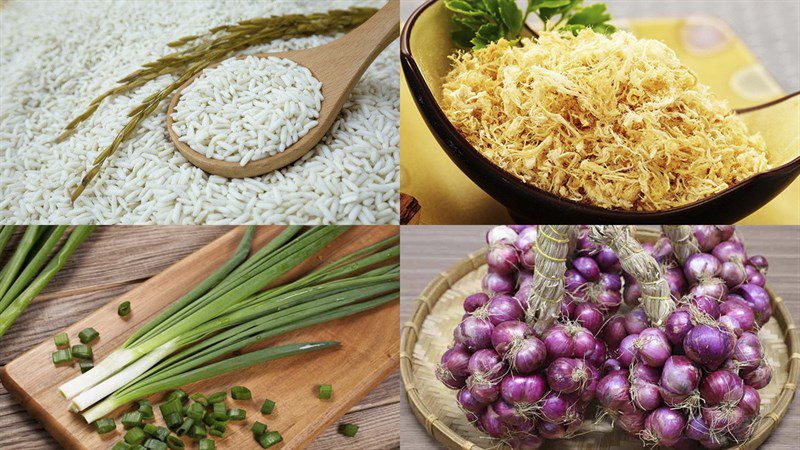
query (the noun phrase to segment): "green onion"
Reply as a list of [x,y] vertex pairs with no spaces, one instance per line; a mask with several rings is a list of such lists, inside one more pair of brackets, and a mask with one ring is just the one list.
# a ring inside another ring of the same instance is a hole
[[252,395],[250,390],[246,387],[242,386],[235,386],[231,388],[231,395],[232,399],[237,400],[248,400],[252,399]]
[[191,397],[189,398],[205,407],[206,406],[208,406],[209,402],[207,398],[201,393],[196,393],[189,396]]
[[[96,227],[92,226],[76,226],[59,250],[50,259],[49,255],[66,230],[66,226],[60,226],[54,227],[36,253],[23,271],[19,272],[20,268],[35,240],[40,234],[39,226],[29,226],[15,252],[0,272],[0,338],[30,303],[44,288],[61,269],[72,254],[86,239]],[[15,276],[14,284],[9,286],[7,282]],[[49,262],[42,268],[49,257]]]
[[268,448],[277,444],[281,442],[283,439],[279,432],[275,431],[271,431],[261,435],[257,439],[262,448]]
[[211,426],[211,430],[215,431],[220,433],[220,435],[225,433],[226,429],[226,423],[222,422],[216,422]]
[[120,317],[124,317],[128,316],[131,311],[131,305],[130,301],[125,301],[121,303],[120,303],[118,307],[117,312]]
[[167,444],[161,441],[154,438],[150,438],[145,441],[144,446],[146,449],[155,450],[167,450]]
[[113,352],[87,374],[79,376],[61,386],[61,393],[72,402],[72,409],[82,412],[86,420],[104,416],[131,401],[274,359],[336,346],[336,342],[302,343],[266,348],[235,356],[230,356],[251,345],[284,333],[358,313],[398,299],[399,287],[399,264],[381,265],[399,255],[399,246],[386,247],[396,241],[396,237],[363,249],[313,271],[289,283],[263,290],[330,243],[345,231],[344,227],[320,225],[296,237],[301,227],[289,227],[248,258],[254,228],[248,228],[233,257],[204,281],[133,333],[123,346]]
[[332,385],[329,384],[319,385],[319,391],[318,398],[321,399],[330,399],[332,396]]
[[93,361],[89,360],[80,360],[78,363],[81,373],[84,373],[90,370],[94,367]]
[[230,420],[245,420],[246,418],[246,411],[242,409],[236,408],[232,408],[228,410],[227,415]]
[[224,403],[213,403],[212,406],[212,414],[216,414],[217,415],[221,414],[226,417],[227,417],[227,409]]
[[60,333],[54,337],[54,339],[56,347],[68,347],[69,345],[69,339],[67,333]]
[[141,413],[143,419],[147,420],[151,420],[155,418],[153,409],[151,404],[146,400],[142,400],[138,402],[138,407],[137,411]]
[[212,417],[213,413],[211,414],[206,414],[204,418],[202,420],[206,425],[211,426],[215,425],[218,421]]
[[170,393],[171,394],[167,397],[166,401],[170,401],[176,399],[177,399],[178,402],[183,403],[188,397],[188,395],[182,390],[178,389]]
[[72,346],[71,352],[73,357],[79,359],[87,359],[89,360],[93,358],[93,352],[91,347],[87,345],[83,344],[79,344]]
[[177,437],[173,435],[169,435],[166,442],[169,449],[174,450],[178,450],[182,449],[186,446],[185,445],[183,441]]
[[183,419],[179,413],[171,413],[164,416],[165,423],[170,430],[175,430],[182,425]]
[[64,349],[62,350],[58,350],[52,353],[52,360],[55,365],[59,365],[67,363],[71,363],[72,359],[72,355],[70,349]]
[[267,415],[271,414],[274,410],[275,406],[275,402],[269,399],[265,399],[261,407],[260,412],[263,414],[267,414]]
[[163,402],[159,405],[159,409],[163,417],[167,417],[166,416],[174,413],[181,414],[182,406],[179,400],[174,399]]
[[218,392],[211,395],[207,398],[208,403],[211,404],[222,402],[227,398],[227,393],[225,392]]
[[197,424],[192,426],[188,434],[191,438],[195,440],[205,438],[207,437],[206,427],[201,424]]
[[130,448],[130,450],[147,450],[144,446],[140,444],[135,444],[137,445],[132,445]]
[[213,440],[209,439],[200,439],[198,449],[201,450],[215,450],[215,443]]
[[143,430],[138,427],[134,427],[127,431],[124,437],[124,441],[129,444],[133,445],[134,444],[141,444],[145,440],[146,436]]
[[112,450],[130,450],[131,446],[123,441],[117,441],[111,449]]
[[205,416],[206,411],[202,404],[198,403],[192,403],[187,410],[187,416],[191,418],[196,422],[202,421]]
[[136,410],[135,412],[131,412],[124,414],[121,418],[121,422],[126,429],[137,427],[142,427],[142,414]]
[[90,327],[83,330],[79,333],[79,338],[82,343],[86,344],[90,343],[99,337],[99,333],[95,329]]
[[152,436],[156,434],[158,430],[157,426],[151,423],[147,423],[142,427],[144,432],[148,435]]
[[251,426],[251,430],[256,436],[257,437],[265,433],[268,429],[267,425],[261,422],[257,421]]
[[116,425],[114,420],[110,418],[102,418],[95,422],[96,429],[99,434],[105,434],[115,430],[116,429]]
[[158,427],[157,425],[156,430],[153,434],[154,437],[162,441],[166,441],[170,435],[170,430],[167,428],[159,426]]
[[219,430],[214,428],[210,428],[208,431],[208,434],[213,436],[220,437],[224,437],[225,431],[223,430]]
[[194,424],[194,420],[190,418],[185,418],[179,428],[175,431],[178,436],[181,436],[189,432]]
[[338,432],[343,435],[347,437],[354,437],[357,433],[359,428],[357,425],[346,423],[348,424],[343,424],[338,427]]

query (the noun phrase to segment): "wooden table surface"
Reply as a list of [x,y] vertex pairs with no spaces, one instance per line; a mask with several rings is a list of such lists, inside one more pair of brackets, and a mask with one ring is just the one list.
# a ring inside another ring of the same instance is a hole
[[[487,226],[416,226],[401,228],[401,324],[408,319],[414,299],[434,276],[454,265],[469,253],[485,245],[484,236]],[[781,295],[796,321],[800,318],[800,227],[738,227],[737,232],[745,242],[749,254],[764,254],[769,260],[768,284]],[[800,440],[800,396],[796,396],[783,420],[761,447],[772,450],[796,449]],[[443,447],[427,434],[425,430],[417,421],[403,396],[400,422],[402,433],[401,445],[403,449],[430,449]]]
[[[43,340],[51,339],[61,329],[77,321],[102,305],[134,287],[228,231],[230,227],[115,226],[98,228],[68,262],[62,270],[0,340],[0,367]],[[355,439],[346,438],[337,433],[335,425],[326,430],[309,448],[320,450],[341,448],[366,449],[399,449],[400,436],[398,425],[400,393],[399,372],[396,372],[341,418],[340,422],[354,423],[361,427]],[[60,447],[31,416],[0,386],[0,449],[52,449]],[[224,440],[219,440],[217,448],[225,449]],[[253,448],[260,448],[254,441]]]

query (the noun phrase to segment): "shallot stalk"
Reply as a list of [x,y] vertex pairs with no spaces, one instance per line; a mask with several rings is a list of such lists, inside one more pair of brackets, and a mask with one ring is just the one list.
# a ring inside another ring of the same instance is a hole
[[642,304],[645,311],[655,326],[660,326],[675,306],[670,294],[669,286],[663,275],[662,268],[654,258],[646,253],[639,242],[634,238],[631,227],[618,225],[606,225],[590,227],[590,237],[594,242],[608,246],[617,253],[622,268],[632,276],[640,287],[642,292]]
[[674,255],[678,262],[682,265],[690,256],[699,251],[698,244],[692,231],[691,225],[663,225],[662,229],[668,238],[672,246]]
[[564,273],[566,269],[566,261],[575,227],[570,225],[548,225],[539,227],[534,248],[536,253],[535,260],[534,276],[528,301],[528,309],[526,315],[526,319],[536,334],[539,334],[551,324],[559,314],[561,301],[564,294]]

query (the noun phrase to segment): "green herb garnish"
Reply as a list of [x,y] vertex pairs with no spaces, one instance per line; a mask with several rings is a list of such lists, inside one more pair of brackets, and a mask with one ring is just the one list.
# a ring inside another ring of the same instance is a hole
[[617,29],[608,23],[612,17],[607,13],[605,4],[599,3],[581,8],[584,0],[528,0],[526,10],[521,11],[514,0],[445,0],[445,6],[454,13],[452,19],[453,25],[452,40],[461,47],[478,49],[504,38],[512,41],[518,39],[526,17],[533,12],[542,22],[544,31],[560,30],[576,34],[584,28],[590,28],[600,33],[611,34]]

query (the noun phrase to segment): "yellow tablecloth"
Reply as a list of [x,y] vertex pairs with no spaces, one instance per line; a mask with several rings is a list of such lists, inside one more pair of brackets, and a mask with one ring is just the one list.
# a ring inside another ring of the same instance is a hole
[[[752,106],[783,96],[785,93],[744,44],[725,23],[715,18],[697,17],[677,19],[640,19],[624,22],[620,25],[640,37],[659,39],[674,49],[680,59],[697,73],[700,80],[711,87],[717,95],[728,100],[733,108]],[[416,197],[421,206],[421,224],[463,224],[510,223],[511,219],[502,205],[492,199],[462,173],[443,151],[427,127],[416,106],[404,80],[401,89],[401,191]],[[773,225],[800,224],[800,178],[776,198],[762,208],[746,218],[740,223]]]

